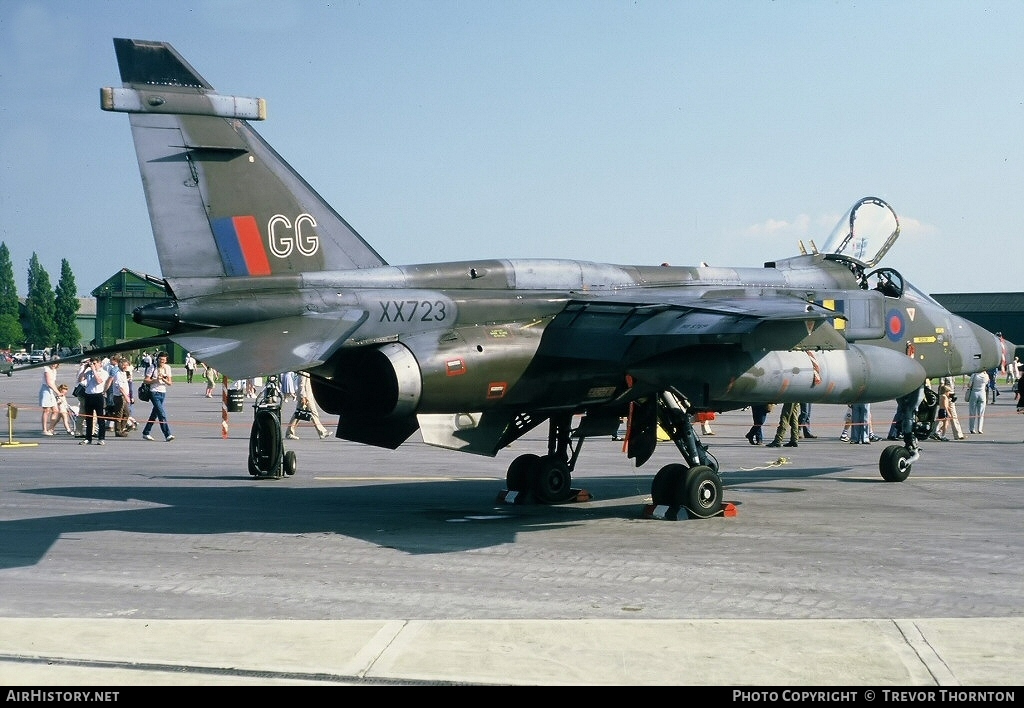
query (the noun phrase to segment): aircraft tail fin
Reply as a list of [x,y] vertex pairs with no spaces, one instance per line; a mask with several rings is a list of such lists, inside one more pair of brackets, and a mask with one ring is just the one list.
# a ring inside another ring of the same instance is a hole
[[215,288],[209,279],[230,276],[256,277],[295,274],[308,271],[356,269],[386,265],[381,257],[248,123],[266,118],[265,100],[218,94],[168,43],[114,38],[123,88],[101,88],[101,106],[104,110],[128,113],[162,272],[174,291]]

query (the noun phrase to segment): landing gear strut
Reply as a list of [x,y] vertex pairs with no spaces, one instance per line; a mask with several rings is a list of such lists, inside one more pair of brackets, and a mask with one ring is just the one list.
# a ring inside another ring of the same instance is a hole
[[904,441],[904,446],[892,445],[884,449],[879,460],[879,470],[883,479],[888,482],[901,482],[906,480],[910,473],[912,464],[920,458],[919,440],[925,440],[935,431],[937,422],[938,395],[928,387],[923,386],[908,394],[897,399],[897,415]]
[[683,463],[670,464],[660,469],[652,481],[651,494],[654,506],[685,507],[689,513],[700,518],[706,518],[720,514],[723,507],[723,489],[717,460],[699,440],[687,411],[688,403],[684,397],[672,391],[664,391],[658,399],[657,414],[659,424],[678,448],[684,459]]

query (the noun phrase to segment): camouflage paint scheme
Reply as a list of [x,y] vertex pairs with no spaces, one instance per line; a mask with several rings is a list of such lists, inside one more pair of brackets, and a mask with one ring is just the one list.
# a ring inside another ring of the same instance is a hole
[[[808,251],[755,268],[619,265],[572,260],[499,259],[395,266],[387,264],[249,125],[265,117],[264,100],[220,95],[168,43],[114,39],[123,87],[101,89],[102,108],[129,114],[168,300],[138,309],[134,316],[234,379],[307,370],[320,407],[341,417],[337,437],[387,448],[397,448],[417,430],[430,445],[491,456],[544,421],[551,427],[549,456],[512,462],[508,483],[551,503],[563,499],[584,438],[615,433],[620,417],[629,417],[626,452],[640,466],[650,457],[660,425],[683,452],[683,464],[654,484],[656,497],[685,504],[687,493],[701,494],[691,472],[710,468],[720,496],[717,462],[696,439],[688,419],[696,411],[736,409],[757,402],[872,402],[898,398],[919,389],[926,378],[968,373],[998,365],[1003,354],[997,336],[949,312],[889,268],[870,272],[899,235],[898,219],[886,203],[871,196],[858,201],[839,224],[832,252]],[[871,208],[890,218],[874,258],[852,257],[846,247],[865,243],[855,219]]]

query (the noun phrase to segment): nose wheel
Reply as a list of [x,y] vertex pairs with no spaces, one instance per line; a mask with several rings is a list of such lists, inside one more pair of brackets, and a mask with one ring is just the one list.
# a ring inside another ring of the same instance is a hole
[[879,460],[879,470],[883,479],[888,482],[903,482],[908,478],[913,463],[909,461],[913,454],[905,446],[891,445],[884,449]]

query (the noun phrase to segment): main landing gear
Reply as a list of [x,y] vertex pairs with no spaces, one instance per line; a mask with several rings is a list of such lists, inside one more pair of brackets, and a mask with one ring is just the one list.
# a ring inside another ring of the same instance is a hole
[[656,415],[658,423],[676,445],[683,457],[683,462],[666,465],[657,472],[652,482],[651,493],[653,505],[674,508],[685,508],[690,514],[699,518],[708,518],[723,513],[723,487],[717,460],[700,441],[693,427],[686,399],[672,391],[664,391],[657,401]]
[[554,504],[567,502],[576,496],[576,491],[571,488],[571,472],[575,466],[584,438],[579,437],[573,446],[572,414],[559,414],[550,418],[549,425],[548,454],[541,456],[534,454],[526,454],[516,457],[509,466],[506,476],[506,488],[511,492],[531,494],[541,503]]
[[294,475],[296,470],[296,456],[294,451],[285,451],[283,441],[281,419],[281,409],[283,400],[276,376],[269,376],[267,385],[258,395],[254,405],[254,420],[251,428],[248,461],[248,471],[253,477],[279,479],[286,475]]
[[[657,397],[632,403],[626,443],[629,457],[634,458],[638,467],[644,464],[652,455],[657,444],[658,427],[664,430],[682,453],[683,462],[666,465],[653,478],[651,494],[654,505],[686,510],[689,515],[705,518],[721,514],[723,510],[722,482],[717,460],[699,440],[687,412],[688,404],[682,396],[666,390]],[[530,496],[541,503],[552,504],[562,503],[578,498],[578,490],[573,489],[571,475],[579,455],[585,436],[571,429],[571,414],[560,414],[549,419],[548,453],[544,455],[526,454],[516,457],[508,467],[506,481],[507,491]],[[612,431],[617,429],[619,418],[615,416]]]

